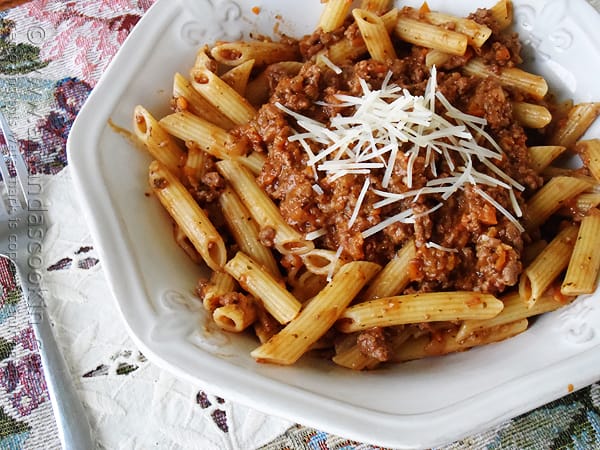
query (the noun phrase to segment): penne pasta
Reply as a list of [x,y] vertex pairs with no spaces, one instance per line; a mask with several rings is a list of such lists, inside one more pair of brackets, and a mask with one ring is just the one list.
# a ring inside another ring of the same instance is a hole
[[292,61],[283,61],[269,66],[266,69],[253,79],[249,81],[246,87],[245,98],[253,105],[260,105],[266,102],[270,96],[269,73],[276,72],[282,72],[289,76],[294,76],[299,72],[302,66],[302,62]]
[[412,44],[441,51],[453,55],[464,55],[468,44],[468,40],[466,35],[442,28],[423,21],[407,17],[400,16],[397,21],[395,28],[396,35],[401,39]]
[[207,161],[210,155],[193,143],[188,146],[188,150],[182,172],[191,186],[198,186],[203,175],[205,174]]
[[518,89],[521,91],[530,95],[537,99],[542,99],[546,94],[548,90],[548,85],[543,77],[530,73],[518,68],[507,68],[503,69],[498,73],[486,65],[482,59],[478,58],[474,58],[462,67],[463,72],[469,75],[495,79],[502,85]]
[[301,307],[301,303],[287,291],[280,281],[264,270],[261,265],[242,252],[237,252],[235,256],[224,266],[225,270],[247,291],[262,302],[265,309],[278,321],[283,324],[287,323],[293,319],[298,313]]
[[503,303],[492,295],[475,292],[459,291],[455,292],[439,292],[410,294],[371,300],[354,305],[346,309],[340,317],[336,325],[337,329],[345,333],[358,331],[373,327],[384,327],[415,323],[490,318],[498,314],[503,308]]
[[514,118],[524,127],[537,129],[543,128],[551,122],[552,116],[549,110],[544,106],[523,102],[512,102]]
[[319,293],[324,288],[328,281],[326,275],[321,275],[313,273],[307,270],[294,279],[293,280],[288,277],[288,282],[292,288],[292,293],[299,301],[304,302],[310,299]]
[[182,166],[185,156],[184,152],[173,138],[147,110],[143,106],[137,105],[134,110],[134,122],[133,126],[134,132],[138,139],[143,143],[150,154],[154,159],[158,160],[168,168],[172,173],[178,173]]
[[476,346],[485,345],[504,340],[524,332],[528,326],[528,319],[521,319],[521,320],[484,329],[472,334],[465,339],[457,341],[455,333],[449,332],[438,334],[434,337],[430,336],[424,336],[408,340],[401,346],[397,349],[392,361],[395,362],[401,362],[425,358],[432,356],[438,356],[467,350]]
[[237,157],[237,161],[248,169],[253,175],[257,176],[261,173],[265,160],[265,156],[262,154],[257,152],[253,152],[246,156]]
[[452,56],[451,55],[440,50],[431,49],[426,55],[426,66],[430,68],[434,66],[439,67],[449,61]]
[[493,318],[477,320],[465,320],[461,325],[456,337],[457,342],[466,339],[470,335],[486,328],[491,328],[513,322],[559,309],[572,301],[574,297],[569,297],[562,299],[557,299],[554,295],[546,294],[541,297],[529,308],[527,304],[517,291],[501,298],[504,305],[503,310]]
[[361,352],[359,345],[357,345],[357,339],[359,332],[342,337],[335,346],[335,354],[332,358],[332,361],[337,365],[355,370],[372,369],[378,366],[380,362],[378,359],[368,356]]
[[259,231],[257,226],[246,207],[234,191],[227,187],[219,198],[219,203],[225,220],[232,235],[240,250],[261,266],[265,270],[275,278],[281,277],[277,264],[271,250],[261,244],[259,237]]
[[340,260],[335,251],[320,249],[313,249],[301,255],[302,262],[303,262],[309,272],[319,275],[330,275],[336,273],[343,264]]
[[168,169],[165,165],[155,160],[150,164],[149,173],[149,183],[154,193],[173,219],[188,237],[198,252],[209,267],[214,270],[220,270],[226,262],[226,252],[224,241],[202,209],[198,205],[184,186]]
[[573,225],[568,225],[547,245],[528,267],[522,272],[519,282],[519,294],[528,307],[532,307],[538,299],[542,297],[547,290],[563,270],[567,269],[576,240],[579,226]]
[[318,22],[317,27],[321,29],[325,32],[331,32],[342,26],[350,11],[352,4],[352,0],[326,0],[325,5]]
[[537,228],[549,218],[554,213],[568,200],[575,197],[580,193],[593,186],[588,180],[580,178],[563,176],[558,176],[553,178],[542,187],[527,203],[525,218],[525,222],[527,230],[533,230]]
[[200,149],[218,158],[229,158],[233,156],[238,156],[235,153],[236,148],[233,143],[232,137],[224,130],[209,122],[186,111],[182,111],[168,115],[162,118],[159,123],[169,134],[185,141],[191,141]]
[[221,79],[234,89],[237,93],[243,96],[245,95],[246,87],[254,65],[254,60],[250,60],[232,68],[221,76]]
[[293,364],[316,342],[326,333],[346,307],[353,299],[367,282],[381,269],[377,264],[361,261],[355,261],[344,265],[333,278],[330,283],[305,306],[297,317],[268,341],[250,353],[258,362],[268,362],[285,365]]
[[409,284],[410,278],[409,265],[416,256],[416,250],[414,240],[410,239],[396,255],[377,275],[365,291],[360,297],[366,300],[397,295]]
[[218,271],[213,271],[208,281],[202,283],[202,286],[199,293],[200,298],[202,299],[204,308],[211,313],[217,308],[221,306],[220,299],[221,296],[235,291],[237,284],[234,278],[226,272]]
[[560,145],[569,148],[573,147],[577,141],[581,138],[600,113],[600,102],[596,103],[582,103],[574,105],[568,112],[567,116],[564,120],[560,122],[557,128],[551,137],[550,142],[554,145]]
[[496,4],[491,7],[490,10],[492,16],[495,22],[497,29],[503,30],[507,28],[512,24],[513,20],[513,8],[511,0],[499,0]]
[[473,20],[434,11],[430,11],[422,13],[420,11],[410,7],[404,7],[401,12],[402,15],[416,19],[420,18],[433,25],[446,27],[466,36],[468,44],[478,48],[484,44],[492,34],[492,30],[485,25],[477,23]]
[[595,179],[600,181],[600,139],[589,139],[591,140],[579,141],[575,146],[576,152],[580,155],[585,165],[589,170],[591,174]]
[[533,146],[528,148],[528,151],[530,159],[530,165],[536,172],[540,173],[547,167],[567,149],[563,146]]
[[360,5],[360,9],[367,10],[378,14],[379,15],[383,14],[389,10],[390,6],[390,0],[362,0]]
[[[234,123],[230,120],[194,89],[189,80],[179,73],[175,73],[173,84],[173,95],[178,111],[188,111],[197,116],[212,123],[217,126],[226,130],[229,130],[234,127]],[[181,99],[185,100],[185,107],[181,107]]]
[[578,195],[575,200],[575,205],[573,209],[573,213],[577,214],[581,217],[586,215],[590,210],[597,207],[600,203],[600,193],[594,192],[587,193],[583,193]]
[[194,247],[187,236],[181,228],[176,224],[175,224],[173,228],[174,239],[177,244],[182,248],[187,255],[193,262],[197,264],[201,263],[202,259],[200,255]]
[[299,233],[285,222],[275,204],[257,184],[252,174],[243,166],[237,162],[224,160],[217,163],[217,167],[222,176],[230,183],[233,189],[243,201],[261,230],[270,228],[275,232],[274,243],[275,248],[284,254],[289,253],[300,254],[305,253],[314,248],[314,244],[310,241],[305,240]]
[[195,90],[199,93],[224,115],[236,125],[242,125],[246,123],[256,115],[256,111],[250,103],[217,75],[206,68],[194,68],[191,73],[191,83]]
[[261,305],[257,304],[255,308],[256,312],[256,319],[253,325],[254,331],[261,344],[267,341],[274,335],[281,330],[282,327],[280,323],[269,314]]
[[[365,42],[357,39],[351,41],[346,39],[334,43],[327,49],[323,50],[323,52],[333,64],[343,64],[351,60],[355,59],[368,52]],[[389,35],[392,32],[396,24],[399,11],[394,8],[382,16],[381,19]]]
[[598,275],[600,271],[600,251],[598,251],[600,235],[600,211],[596,210],[592,210],[589,214],[582,219],[571,257],[561,288],[561,293],[564,295],[573,296],[585,294],[590,294],[595,292],[598,282]]
[[250,326],[256,319],[256,312],[253,305],[249,304],[244,305],[240,304],[226,304],[215,309],[212,316],[215,323],[220,327],[226,331],[240,333]]
[[389,35],[386,29],[383,21],[379,16],[372,12],[366,10],[354,9],[352,14],[359,29],[369,53],[374,60],[384,62],[389,59],[396,58],[396,54]]
[[252,60],[254,61],[254,66],[265,66],[282,61],[296,60],[300,57],[297,45],[278,42],[264,41],[253,41],[249,42],[239,41],[234,42],[221,42],[216,44],[210,51],[211,56],[219,63],[229,66],[238,66]]

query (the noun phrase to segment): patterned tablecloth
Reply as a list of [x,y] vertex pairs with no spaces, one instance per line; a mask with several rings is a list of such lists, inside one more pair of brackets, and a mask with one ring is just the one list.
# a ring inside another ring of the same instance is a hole
[[[39,175],[49,212],[50,227],[44,242],[44,284],[48,306],[56,334],[65,354],[100,448],[115,448],[282,449],[369,449],[375,447],[354,442],[260,413],[204,391],[199,387],[176,379],[147,360],[130,340],[116,312],[89,234],[72,191],[65,150],[65,142],[75,117],[112,57],[153,0],[34,0],[27,4],[0,13],[0,106],[14,129],[32,172]],[[5,259],[0,259],[0,448],[59,448],[59,443],[35,340],[13,268]],[[600,384],[594,384],[485,432],[448,445],[446,449],[503,448],[558,448],[579,449],[600,448]]]

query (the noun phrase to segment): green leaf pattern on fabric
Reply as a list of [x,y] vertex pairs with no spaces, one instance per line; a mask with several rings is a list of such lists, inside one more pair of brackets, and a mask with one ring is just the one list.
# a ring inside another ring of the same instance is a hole
[[12,21],[0,18],[0,73],[7,75],[22,74],[28,73],[42,68],[48,65],[48,61],[39,60],[40,52],[39,48],[27,43],[15,43],[11,41],[11,35],[14,24]]

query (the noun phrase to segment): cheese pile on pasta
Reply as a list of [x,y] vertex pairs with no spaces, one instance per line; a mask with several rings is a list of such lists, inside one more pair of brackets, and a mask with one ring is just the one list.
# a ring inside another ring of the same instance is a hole
[[[254,333],[261,343],[251,354],[257,361],[291,365],[308,352],[319,353],[341,366],[359,370],[374,368],[385,362],[399,362],[458,351],[505,339],[527,330],[528,318],[568,305],[577,295],[595,292],[600,256],[589,244],[599,229],[600,140],[582,138],[600,112],[600,103],[552,105],[544,77],[522,70],[518,36],[511,32],[512,4],[507,0],[463,18],[423,8],[396,8],[386,0],[365,0],[355,10],[347,0],[328,0],[313,34],[297,39],[222,42],[200,48],[188,74],[174,74],[172,113],[159,119],[141,105],[134,110],[134,130],[153,158],[149,168],[150,189],[173,218],[176,241],[196,263],[207,265],[211,272],[198,283],[197,291],[211,319],[225,331]],[[567,169],[552,165],[559,156],[570,155],[582,162],[580,169]]]

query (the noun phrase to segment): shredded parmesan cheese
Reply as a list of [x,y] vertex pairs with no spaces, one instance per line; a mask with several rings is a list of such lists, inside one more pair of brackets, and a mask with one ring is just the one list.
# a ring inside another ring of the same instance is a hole
[[325,54],[321,53],[317,56],[317,58],[338,75],[342,73],[342,69],[333,63]]
[[429,241],[424,244],[428,248],[434,248],[443,251],[454,253],[458,253],[458,250],[455,248],[451,248],[445,247],[433,242]]
[[[379,208],[407,198],[415,200],[426,194],[440,194],[444,201],[467,185],[472,185],[475,192],[493,206],[519,229],[523,230],[517,219],[522,213],[513,189],[523,191],[524,187],[501,170],[494,162],[503,159],[503,150],[484,129],[488,122],[483,118],[464,113],[453,106],[437,88],[436,69],[434,65],[423,96],[413,96],[405,89],[390,83],[392,73],[388,71],[380,90],[371,90],[367,83],[361,79],[362,97],[337,94],[338,107],[354,107],[354,114],[333,116],[327,125],[293,111],[279,103],[274,105],[294,118],[301,131],[290,136],[290,141],[298,141],[308,156],[308,163],[315,176],[314,190],[318,193],[324,192],[318,183],[324,178],[328,183],[347,175],[365,175],[365,180],[348,223],[348,228],[352,227],[359,216],[364,199],[369,190],[383,199],[372,206]],[[395,222],[413,223],[418,216],[410,208],[390,217],[383,217],[380,223],[362,232],[363,239],[372,236]],[[407,160],[406,174],[402,180],[409,190],[399,194],[386,191],[393,175],[396,162],[400,154]],[[424,170],[429,170],[432,176],[423,188],[413,189],[415,166],[418,156],[425,158]],[[513,213],[502,206],[478,186],[488,186],[507,189]],[[451,173],[439,178],[435,161],[442,157]],[[374,170],[382,170],[381,189],[373,187],[369,175]],[[494,176],[482,173],[474,168],[474,161],[482,163]],[[338,68],[322,54],[321,61],[337,73]],[[429,214],[441,207],[441,203],[422,214]],[[436,99],[442,107],[436,112]]]

